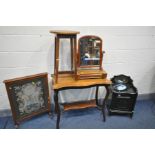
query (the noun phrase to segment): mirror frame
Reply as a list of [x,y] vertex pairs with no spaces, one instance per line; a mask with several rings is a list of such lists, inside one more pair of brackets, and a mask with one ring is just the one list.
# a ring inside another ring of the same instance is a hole
[[[78,41],[78,67],[80,68],[84,68],[82,69],[87,68],[92,68],[99,67],[99,69],[102,69],[102,62],[103,58],[102,47],[103,42],[101,38],[97,36],[93,35],[86,35],[81,37],[80,37]],[[81,58],[80,47],[80,43],[81,39],[85,39],[83,38],[89,38],[87,39],[92,38],[94,38],[101,41],[100,50],[100,56],[99,65],[81,65]]]

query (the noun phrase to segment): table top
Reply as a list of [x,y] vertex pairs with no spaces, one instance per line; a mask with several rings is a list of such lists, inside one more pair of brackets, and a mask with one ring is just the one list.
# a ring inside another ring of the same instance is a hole
[[75,31],[63,30],[51,30],[50,33],[52,33],[62,35],[75,35],[81,33],[79,31]]
[[111,80],[107,79],[89,79],[79,80],[75,80],[74,76],[72,75],[66,74],[62,74],[58,76],[58,83],[55,83],[54,81],[54,77],[53,80],[53,88],[54,90],[66,88],[67,86],[67,88],[70,87],[77,88],[75,87],[79,88],[77,87],[83,87],[99,85],[109,85],[111,84]]

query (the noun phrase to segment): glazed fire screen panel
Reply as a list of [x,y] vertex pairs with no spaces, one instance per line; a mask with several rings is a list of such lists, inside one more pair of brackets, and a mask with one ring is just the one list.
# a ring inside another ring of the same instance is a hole
[[46,73],[40,73],[42,74],[38,74],[30,76],[23,77],[15,79],[5,80],[4,83],[5,83],[12,112],[15,125],[17,125],[22,121],[26,119],[28,119],[32,117],[45,112],[49,112],[50,114],[50,101],[49,97],[48,80],[48,74]]
[[36,112],[47,107],[47,98],[45,96],[46,93],[43,87],[44,86],[44,82],[43,79],[35,79],[37,80],[29,81],[29,82],[18,85],[16,84],[12,86],[13,92],[13,97],[16,102],[14,102],[14,104],[18,118],[26,116],[34,112]]

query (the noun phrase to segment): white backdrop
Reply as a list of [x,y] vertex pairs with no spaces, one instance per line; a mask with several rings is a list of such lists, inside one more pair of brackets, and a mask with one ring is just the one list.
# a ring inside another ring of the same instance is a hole
[[[114,27],[116,26],[108,27],[14,27],[8,26],[10,27],[0,27],[0,110],[6,109],[10,108],[3,80],[44,72],[53,73],[54,55],[54,36],[48,32],[51,30],[59,29],[72,30],[76,30],[81,32],[78,37],[85,35],[96,35],[100,36],[103,40],[103,48],[106,52],[103,59],[103,64],[104,68],[108,73],[109,78],[119,74],[124,74],[129,75],[133,78],[135,86],[138,88],[139,94],[146,94],[155,93],[155,27]],[[95,89],[87,90],[64,91],[61,95],[61,102],[73,101],[89,99],[94,98],[94,93]],[[70,67],[69,52],[70,52],[69,43],[68,41],[61,41],[61,69]],[[101,98],[104,90],[100,89],[100,96]],[[49,77],[49,84],[50,82],[50,75]]]

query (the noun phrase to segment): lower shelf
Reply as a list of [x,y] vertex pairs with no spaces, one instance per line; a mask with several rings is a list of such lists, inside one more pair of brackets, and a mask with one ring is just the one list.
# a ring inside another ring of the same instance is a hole
[[62,105],[64,106],[64,109],[65,111],[70,110],[82,109],[86,108],[90,108],[97,107],[96,105],[96,101],[94,100],[90,100],[88,101],[80,102],[76,102]]

